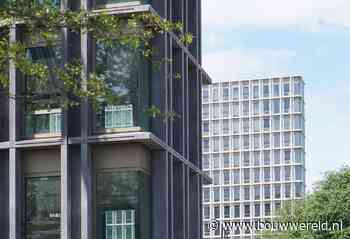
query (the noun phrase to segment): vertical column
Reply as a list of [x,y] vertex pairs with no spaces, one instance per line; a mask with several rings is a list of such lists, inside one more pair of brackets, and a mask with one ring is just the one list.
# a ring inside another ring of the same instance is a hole
[[[18,127],[17,120],[18,122],[17,113],[18,109],[17,108],[16,96],[17,88],[16,69],[14,63],[10,61],[9,71],[10,85],[9,90],[10,94],[9,109],[9,140],[10,144],[9,155],[9,239],[20,239],[22,231],[21,225],[22,227],[21,187],[22,183],[21,166],[21,161],[19,151],[15,147],[15,143],[18,135],[17,131]],[[18,36],[16,26],[12,26],[10,32],[10,43],[16,42]]]
[[67,146],[66,140],[63,141],[65,141],[61,146],[61,239],[70,239],[71,237],[71,178],[70,165],[68,153],[69,153],[68,148],[68,144]]
[[156,152],[153,154],[152,167],[152,188],[153,194],[152,201],[153,215],[153,239],[169,239],[169,207],[168,178],[169,180],[168,173],[169,168],[168,165],[168,153],[163,151],[164,152]]
[[[93,208],[92,203],[92,176],[91,155],[91,151],[90,146],[88,143],[88,137],[90,133],[90,109],[88,99],[84,99],[81,105],[81,135],[83,142],[81,145],[81,212],[81,239],[92,239],[93,226],[92,221],[93,214],[92,212]],[[86,91],[87,86],[86,82],[89,72],[89,54],[91,50],[89,47],[89,35],[86,33],[81,33],[81,56],[83,67],[82,77],[83,81],[82,86]],[[88,0],[82,0],[82,8],[88,11],[90,5]]]

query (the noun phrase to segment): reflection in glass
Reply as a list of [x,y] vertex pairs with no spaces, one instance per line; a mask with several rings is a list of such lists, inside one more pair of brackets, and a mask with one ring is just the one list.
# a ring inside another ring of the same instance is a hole
[[36,178],[27,178],[25,182],[25,201],[25,212],[26,216],[25,233],[25,239],[59,239],[60,237],[60,177],[38,177]]

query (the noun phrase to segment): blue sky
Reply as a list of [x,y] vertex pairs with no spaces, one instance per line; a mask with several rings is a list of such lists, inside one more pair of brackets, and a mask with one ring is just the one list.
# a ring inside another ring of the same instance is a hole
[[203,0],[203,63],[205,68],[214,81],[259,78],[274,76],[303,75],[306,85],[306,148],[307,186],[310,191],[313,184],[322,178],[323,174],[329,170],[337,169],[344,165],[350,165],[350,13],[350,0],[217,0]]

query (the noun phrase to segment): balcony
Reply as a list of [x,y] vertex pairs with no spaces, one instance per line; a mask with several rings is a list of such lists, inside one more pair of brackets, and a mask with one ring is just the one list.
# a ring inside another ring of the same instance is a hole
[[49,110],[37,110],[32,113],[26,114],[25,119],[25,138],[40,138],[53,137],[57,137],[61,136],[61,122],[62,114],[61,109],[51,109]]
[[144,4],[150,4],[151,0],[95,0],[95,8],[99,9],[104,8],[113,8],[117,7],[134,6]]

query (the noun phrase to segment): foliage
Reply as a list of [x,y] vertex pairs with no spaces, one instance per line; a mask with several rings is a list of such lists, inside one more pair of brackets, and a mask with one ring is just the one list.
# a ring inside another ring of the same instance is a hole
[[286,222],[306,222],[310,223],[315,222],[342,223],[343,227],[343,231],[331,230],[327,231],[323,230],[319,231],[315,231],[311,230],[307,231],[291,231],[265,234],[265,238],[290,239],[296,238],[305,239],[350,239],[350,167],[345,167],[338,171],[330,172],[326,175],[325,179],[317,184],[314,191],[302,201],[289,203],[284,206],[278,214],[280,217],[277,221]]
[[[58,62],[49,66],[45,63],[32,61],[28,56],[28,48],[38,45],[50,48],[57,48],[60,50],[55,54],[61,54],[60,58],[65,59],[62,48],[59,49],[59,44],[62,40],[62,31],[65,30],[71,34],[87,34],[98,43],[109,46],[117,42],[122,45],[133,49],[138,52],[146,59],[154,59],[157,51],[152,44],[152,40],[157,36],[171,32],[176,34],[180,42],[187,46],[193,39],[192,35],[184,32],[181,23],[173,23],[151,13],[141,13],[125,15],[109,15],[107,11],[98,13],[82,10],[74,11],[68,10],[62,11],[56,7],[49,1],[25,0],[21,1],[11,1],[0,8],[0,88],[7,88],[9,84],[9,68],[11,64],[25,77],[33,82],[31,90],[19,93],[9,97],[25,98],[27,102],[34,102],[36,106],[42,104],[46,107],[58,104],[61,108],[79,104],[82,98],[87,98],[95,105],[102,101],[111,104],[118,102],[119,95],[113,91],[113,87],[101,78],[102,72],[85,72],[81,57],[72,57],[66,61]],[[20,30],[24,40],[18,41],[11,41],[9,37],[11,29],[15,26]]]

